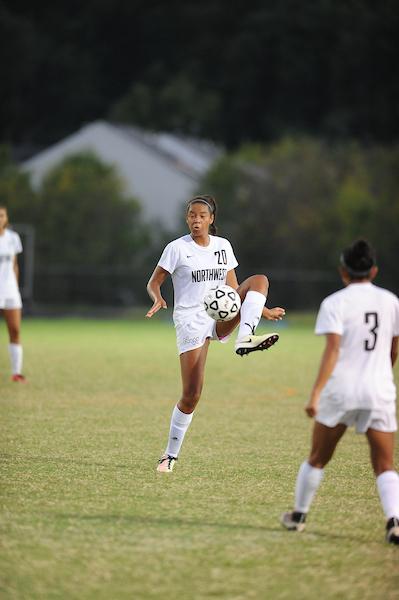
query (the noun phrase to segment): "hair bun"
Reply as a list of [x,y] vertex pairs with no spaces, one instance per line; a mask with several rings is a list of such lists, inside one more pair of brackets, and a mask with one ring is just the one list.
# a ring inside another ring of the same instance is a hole
[[343,251],[343,263],[352,277],[366,277],[370,270],[376,263],[376,259],[375,252],[371,245],[364,239],[359,239],[352,244],[352,245]]
[[353,250],[356,254],[361,255],[365,255],[363,254],[368,253],[369,247],[369,245],[367,241],[363,239],[361,239],[356,241],[353,245]]

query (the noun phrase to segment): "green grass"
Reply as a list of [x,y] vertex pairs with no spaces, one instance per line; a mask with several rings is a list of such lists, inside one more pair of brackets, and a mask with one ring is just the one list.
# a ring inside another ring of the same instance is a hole
[[25,320],[23,327],[27,386],[9,383],[5,328],[0,335],[1,485],[2,494],[0,572],[0,598],[5,599],[206,599],[355,599],[398,598],[399,583],[399,549],[387,546],[383,539],[384,518],[378,500],[364,437],[348,432],[326,474],[303,534],[288,533],[277,523],[280,512],[291,506],[297,469],[308,452],[311,423],[302,410],[318,364],[323,341],[312,335],[311,318],[293,319],[281,329],[281,342],[268,352],[244,358],[234,356],[231,345],[211,344],[205,389],[173,475],[156,475],[155,463],[165,444],[171,410],[180,392],[180,376],[172,325],[165,321]]

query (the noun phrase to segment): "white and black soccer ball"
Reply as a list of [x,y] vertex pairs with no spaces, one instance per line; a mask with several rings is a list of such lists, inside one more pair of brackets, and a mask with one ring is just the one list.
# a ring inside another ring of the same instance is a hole
[[215,320],[220,321],[231,321],[237,314],[241,307],[241,300],[239,295],[234,288],[227,285],[222,285],[208,291],[204,298],[204,303],[205,309],[208,315]]

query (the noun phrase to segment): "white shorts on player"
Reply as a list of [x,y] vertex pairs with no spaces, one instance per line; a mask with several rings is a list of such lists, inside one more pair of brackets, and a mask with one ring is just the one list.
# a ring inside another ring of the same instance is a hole
[[193,350],[202,347],[207,339],[224,343],[228,342],[230,335],[220,339],[216,332],[216,328],[217,322],[206,314],[204,309],[192,315],[187,315],[175,319],[176,340],[179,355],[185,352]]
[[15,293],[10,297],[0,297],[0,310],[8,310],[21,309],[22,307],[22,300],[19,291]]
[[331,428],[335,427],[339,424],[343,424],[349,427],[355,427],[356,432],[360,434],[365,434],[369,428],[373,429],[377,431],[388,432],[393,432],[397,431],[397,422],[396,415],[390,411],[359,409],[345,410],[338,412],[326,402],[325,404],[320,403],[319,411],[315,418],[316,421],[326,426]]

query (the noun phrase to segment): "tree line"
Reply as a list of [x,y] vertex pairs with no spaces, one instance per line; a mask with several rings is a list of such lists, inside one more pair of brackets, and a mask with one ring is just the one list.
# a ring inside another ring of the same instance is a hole
[[218,197],[220,208],[220,234],[229,238],[238,249],[241,271],[244,277],[255,270],[272,274],[276,302],[302,308],[317,305],[320,297],[335,290],[340,284],[337,269],[342,250],[356,239],[366,238],[376,247],[380,268],[379,283],[399,293],[397,258],[399,254],[399,146],[389,147],[377,145],[365,147],[356,142],[331,144],[319,139],[304,137],[300,138],[286,138],[269,145],[248,145],[223,157],[205,177],[201,187]]
[[211,138],[235,149],[245,142],[270,142],[284,135],[308,134],[333,140],[356,138],[365,143],[391,143],[398,139],[399,81],[396,68],[399,51],[399,5],[397,0],[348,0],[344,2],[305,0],[285,0],[281,2],[226,0],[211,1],[179,0],[144,2],[140,0],[89,0],[78,5],[69,1],[29,3],[6,0],[0,4],[0,32],[2,84],[0,94],[0,139],[19,148],[22,154],[59,139],[80,127],[82,123],[99,118],[114,119],[154,129],[165,129]]
[[[297,138],[287,137],[270,144],[248,144],[221,157],[202,180],[197,192],[214,194],[219,204],[218,234],[231,240],[240,264],[238,272],[240,280],[256,271],[268,274],[271,280],[271,302],[291,308],[314,308],[325,294],[334,291],[340,284],[337,269],[341,250],[355,239],[364,237],[375,245],[381,270],[378,282],[398,293],[399,219],[399,146],[372,145],[366,148],[356,142],[331,144],[317,138],[305,137]],[[26,174],[20,171],[4,148],[0,154],[0,202],[8,205],[12,221],[34,225],[36,232],[36,260],[35,299],[40,302],[133,305],[147,302],[146,283],[166,242],[185,233],[184,208],[175,232],[154,235],[149,225],[142,220],[139,198],[125,198],[117,171],[91,154],[80,154],[68,157],[47,174],[39,190],[34,191]]]

